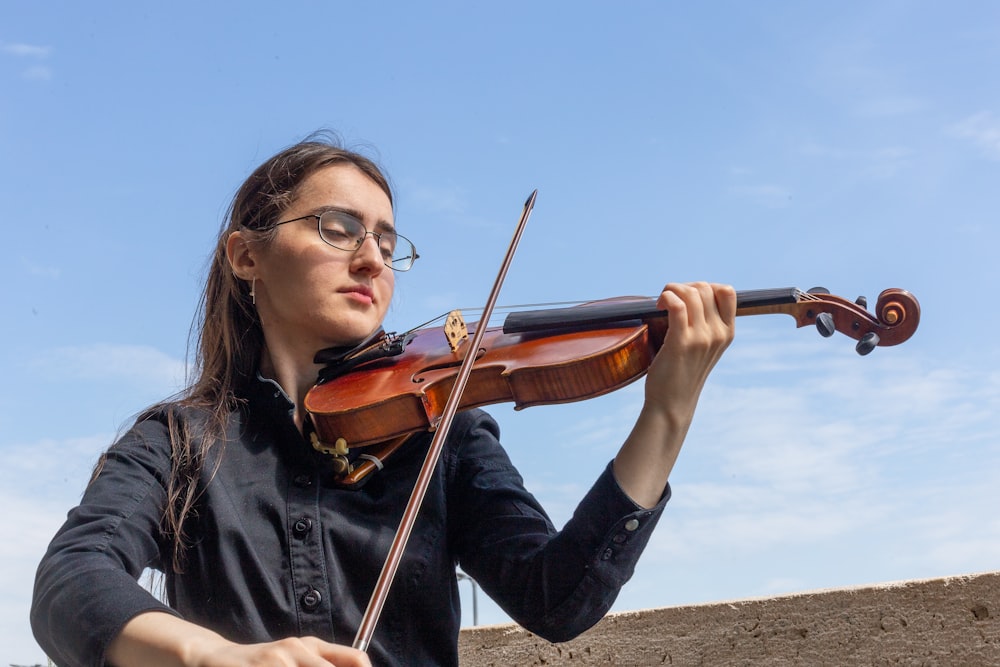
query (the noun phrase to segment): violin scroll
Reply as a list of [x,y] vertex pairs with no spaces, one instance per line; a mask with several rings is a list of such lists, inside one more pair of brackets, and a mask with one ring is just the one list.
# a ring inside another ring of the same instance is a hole
[[876,307],[876,311],[880,320],[889,326],[902,325],[907,319],[908,310],[915,315],[909,325],[910,335],[916,328],[919,317],[919,305],[915,298],[907,291],[899,289],[890,289],[882,292],[879,297]]
[[866,308],[867,299],[860,297],[853,303],[843,298],[831,294],[823,288],[814,288],[801,294],[789,313],[796,318],[799,327],[814,323],[821,335],[828,337],[838,332],[857,340],[856,351],[861,355],[868,355],[875,347],[896,345],[910,339],[919,324],[920,310],[918,301],[908,291],[896,288],[884,290],[878,297],[874,313],[868,312]]

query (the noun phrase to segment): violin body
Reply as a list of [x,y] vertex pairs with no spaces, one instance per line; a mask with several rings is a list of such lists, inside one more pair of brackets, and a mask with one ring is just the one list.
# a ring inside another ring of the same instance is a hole
[[[511,401],[517,409],[540,404],[573,402],[612,392],[644,376],[663,340],[668,326],[665,313],[655,309],[655,300],[643,298],[619,298],[568,308],[509,314],[504,326],[485,330],[459,409]],[[414,432],[436,429],[459,369],[470,349],[468,338],[456,346],[440,327],[407,333],[402,351],[361,364],[314,387],[306,396],[305,407],[312,416],[320,442],[341,442],[340,449],[373,445]],[[814,324],[825,337],[838,331],[858,340],[858,352],[865,355],[876,346],[896,345],[910,338],[919,323],[919,303],[906,290],[890,289],[880,295],[873,315],[861,304],[817,290],[784,289],[737,292],[737,315],[784,313],[794,316],[798,327]]]
[[[649,325],[605,328],[581,336],[574,332],[543,336],[532,334],[505,334],[500,326],[488,328],[460,404],[461,409],[511,401],[517,409],[535,405],[577,401],[614,391],[643,376],[666,333],[653,331]],[[379,360],[312,389],[306,396],[305,407],[313,417],[319,439],[330,444],[343,437],[348,447],[366,446],[409,433],[434,429],[453,387],[457,370],[469,351],[468,344],[453,352],[440,328],[415,331],[402,355]]]

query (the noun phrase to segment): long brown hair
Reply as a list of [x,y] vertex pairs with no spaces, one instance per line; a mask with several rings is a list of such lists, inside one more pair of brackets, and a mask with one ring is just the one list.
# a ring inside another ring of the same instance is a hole
[[[183,569],[185,540],[184,525],[198,497],[198,485],[210,450],[223,439],[230,413],[239,407],[241,387],[254,378],[264,342],[260,320],[252,302],[249,283],[234,276],[226,254],[226,242],[232,232],[238,230],[251,233],[257,242],[266,244],[273,239],[279,217],[294,201],[299,186],[317,170],[333,164],[351,164],[373,180],[394,204],[391,187],[379,167],[369,158],[342,147],[336,137],[325,133],[312,136],[278,153],[259,166],[240,187],[230,205],[209,268],[204,290],[192,330],[192,339],[196,338],[192,380],[174,405],[195,408],[207,416],[195,429],[189,420],[177,420],[174,410],[166,410],[172,450],[172,468],[167,484],[167,502],[161,528],[173,543],[172,568],[178,572]],[[147,415],[162,409],[162,405],[147,411]]]

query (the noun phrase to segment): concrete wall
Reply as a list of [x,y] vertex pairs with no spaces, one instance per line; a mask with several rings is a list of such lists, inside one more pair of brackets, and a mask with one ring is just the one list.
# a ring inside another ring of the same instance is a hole
[[774,665],[940,665],[973,666],[1000,665],[1000,572],[816,592],[769,598],[612,614],[573,641],[553,645],[514,625],[490,626],[463,630],[460,639],[460,660],[463,667],[555,665]]

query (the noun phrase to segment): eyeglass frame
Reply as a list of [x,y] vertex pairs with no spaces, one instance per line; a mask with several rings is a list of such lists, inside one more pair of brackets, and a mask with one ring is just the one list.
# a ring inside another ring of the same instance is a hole
[[[271,228],[315,217],[317,232],[322,241],[329,246],[345,252],[357,252],[362,246],[369,235],[375,238],[376,245],[379,245],[383,234],[388,233],[395,235],[397,241],[401,240],[408,244],[412,251],[412,258],[407,268],[399,268],[391,264],[392,258],[388,261],[383,258],[382,263],[387,267],[396,272],[405,272],[410,270],[419,257],[414,243],[394,230],[388,230],[381,232],[372,231],[367,229],[362,221],[356,216],[346,211],[331,209],[318,214],[309,214],[296,218],[275,223]],[[333,245],[323,234],[321,222],[323,215],[333,214],[347,218],[356,222],[364,231],[355,248],[343,248]]]

